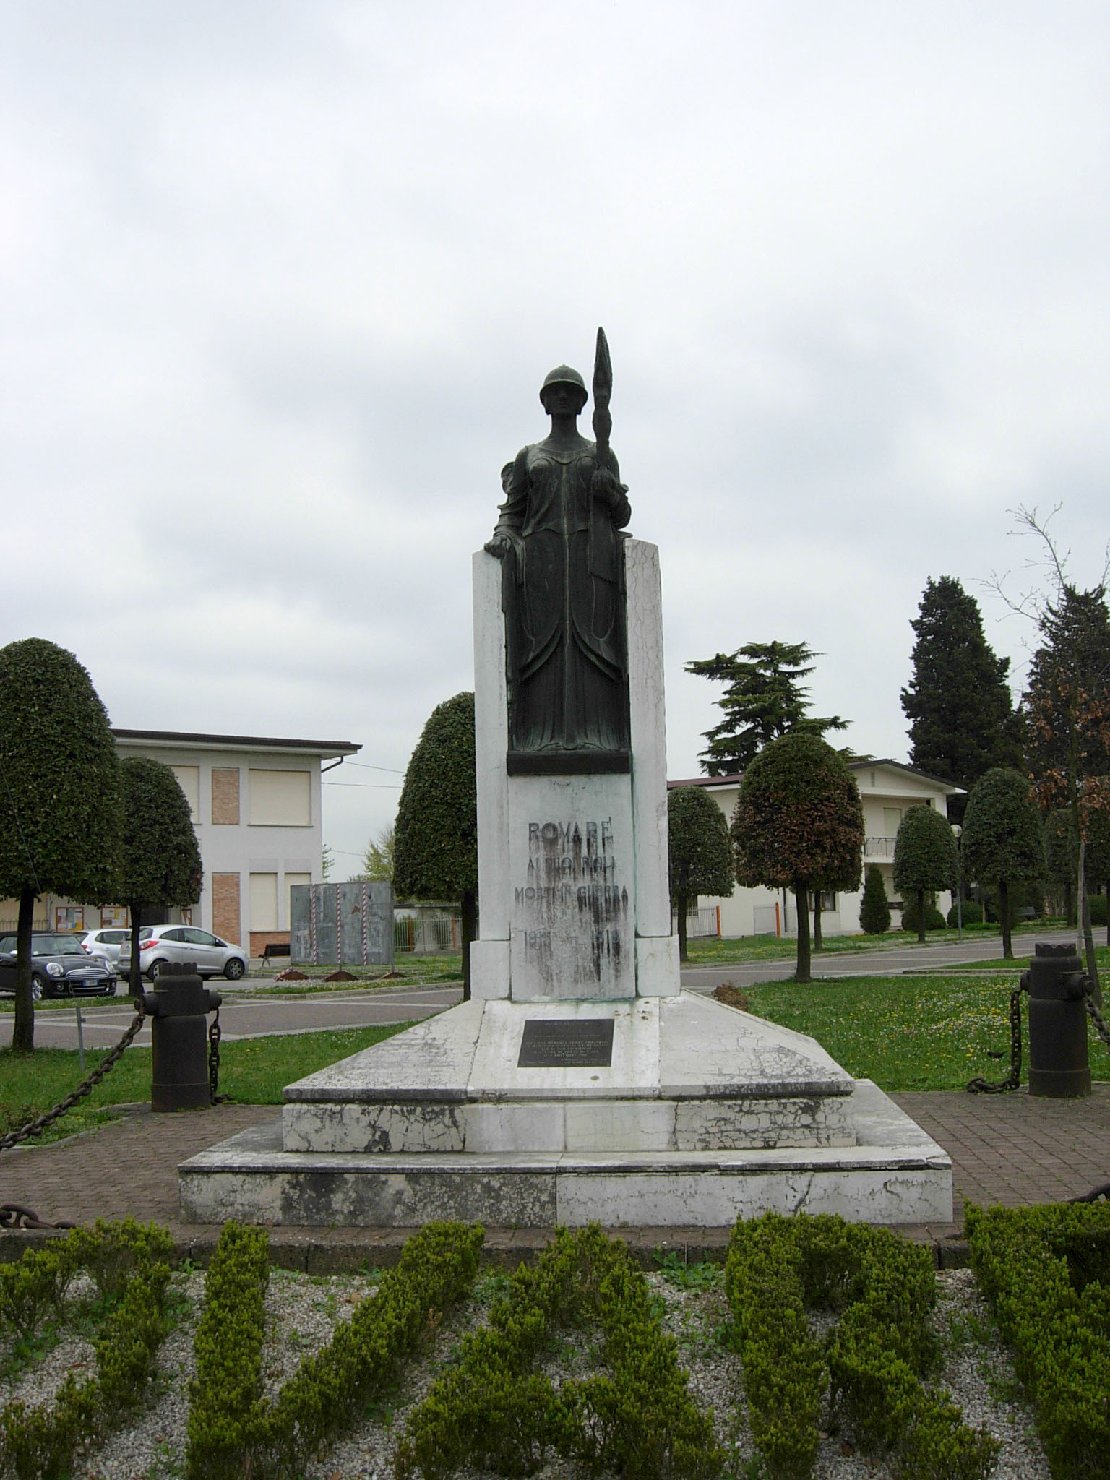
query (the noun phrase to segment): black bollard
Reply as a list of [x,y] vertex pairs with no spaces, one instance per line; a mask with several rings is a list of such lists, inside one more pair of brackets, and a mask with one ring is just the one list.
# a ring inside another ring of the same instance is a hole
[[1091,1079],[1089,1067],[1087,1017],[1084,1002],[1085,976],[1073,946],[1037,943],[1030,968],[1022,977],[1022,984],[1029,992],[1029,1094],[1041,1097],[1082,1097],[1091,1094]]
[[159,971],[153,991],[143,993],[144,1010],[152,1019],[152,1083],[151,1102],[153,1111],[170,1111],[210,1107],[211,1095],[206,1053],[208,1040],[206,1014],[220,1006],[220,994],[204,986],[193,963],[165,966]]

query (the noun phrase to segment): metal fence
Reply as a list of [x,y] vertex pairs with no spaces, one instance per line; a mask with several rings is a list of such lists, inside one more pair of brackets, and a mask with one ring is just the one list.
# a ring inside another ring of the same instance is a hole
[[421,915],[415,916],[394,916],[394,952],[412,952],[416,954],[430,954],[460,950],[462,942],[462,921],[458,915],[443,916]]

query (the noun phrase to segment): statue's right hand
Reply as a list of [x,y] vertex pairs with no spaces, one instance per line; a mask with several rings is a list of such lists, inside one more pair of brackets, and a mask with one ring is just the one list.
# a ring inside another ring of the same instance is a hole
[[484,550],[499,559],[504,557],[513,547],[512,539],[506,531],[495,531],[490,540],[485,544]]

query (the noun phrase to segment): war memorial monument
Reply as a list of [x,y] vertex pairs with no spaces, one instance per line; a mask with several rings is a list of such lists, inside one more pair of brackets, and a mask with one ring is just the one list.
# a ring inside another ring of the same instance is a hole
[[444,1216],[496,1225],[719,1226],[769,1210],[837,1213],[860,1222],[901,1223],[951,1220],[951,1165],[946,1153],[869,1081],[855,1081],[812,1039],[682,989],[669,900],[661,600],[658,549],[625,533],[632,511],[610,443],[612,377],[605,335],[599,329],[593,381],[593,442],[577,429],[588,395],[582,375],[564,364],[545,377],[540,394],[550,433],[522,449],[502,471],[503,502],[490,541],[473,558],[480,929],[471,951],[471,1000],[287,1087],[281,1121],[243,1133],[182,1164],[182,1212],[195,1221],[247,1220],[270,1224],[412,1226]]

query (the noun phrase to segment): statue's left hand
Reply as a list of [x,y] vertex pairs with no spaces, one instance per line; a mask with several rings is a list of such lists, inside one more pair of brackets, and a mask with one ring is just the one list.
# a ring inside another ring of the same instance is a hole
[[612,507],[619,501],[622,486],[612,472],[605,468],[598,468],[593,474],[591,482],[591,491],[593,496],[602,500]]

